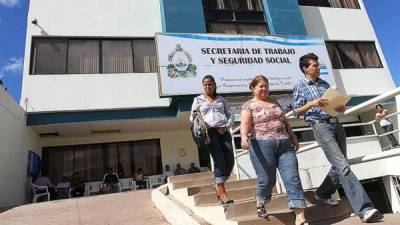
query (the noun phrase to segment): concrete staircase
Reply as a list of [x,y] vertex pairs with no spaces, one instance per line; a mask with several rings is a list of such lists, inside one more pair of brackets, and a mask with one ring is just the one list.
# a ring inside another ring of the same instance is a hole
[[[219,225],[259,225],[263,224],[274,225],[294,225],[295,216],[293,211],[288,209],[287,194],[274,194],[272,200],[267,206],[267,210],[270,214],[269,221],[257,217],[256,212],[256,202],[254,198],[255,194],[256,179],[239,180],[231,179],[226,184],[226,189],[230,198],[235,200],[235,203],[224,207],[219,204],[213,186],[213,177],[211,172],[185,175],[170,177],[168,184],[154,191],[162,192],[168,198],[178,201],[181,208],[184,207],[186,212],[200,218],[204,223]],[[336,224],[336,222],[353,221],[345,224],[361,224],[360,221],[350,217],[352,210],[346,199],[342,199],[339,205],[334,207],[322,204],[318,201],[314,199],[314,195],[313,191],[305,191],[307,207],[306,212],[306,219],[312,224]],[[157,198],[153,196],[153,201],[157,207]],[[391,223],[381,222],[380,225],[393,224]],[[168,211],[160,209],[165,215]],[[400,217],[397,217],[398,221],[397,225],[400,224]],[[324,221],[333,221],[335,222],[324,223]]]

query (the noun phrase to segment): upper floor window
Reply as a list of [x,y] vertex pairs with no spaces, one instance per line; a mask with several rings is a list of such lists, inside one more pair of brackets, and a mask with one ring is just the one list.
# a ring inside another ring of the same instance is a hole
[[225,9],[240,10],[259,11],[263,11],[263,6],[261,2],[263,0],[203,0],[204,8],[209,9]]
[[379,55],[373,42],[327,42],[326,44],[333,68],[336,69],[364,68],[383,68]]
[[309,6],[332,7],[335,8],[343,8],[360,9],[360,7],[357,0],[300,0],[298,1],[300,5]]
[[242,34],[259,35],[264,35],[268,34],[267,25],[263,9],[262,0],[203,0],[203,4],[206,23],[208,33]]
[[87,74],[110,73],[137,73],[156,72],[157,68],[155,48],[154,40],[148,39],[96,39],[52,38],[35,38],[33,41],[33,47],[31,65],[31,74]]

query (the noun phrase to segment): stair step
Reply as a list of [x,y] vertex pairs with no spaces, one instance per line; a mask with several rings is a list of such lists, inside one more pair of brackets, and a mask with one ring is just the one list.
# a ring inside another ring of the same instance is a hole
[[[230,205],[226,208],[225,214],[227,219],[234,220],[235,220],[240,217],[252,216],[256,214],[256,201],[257,200],[253,199],[249,201],[235,202],[234,204]],[[287,196],[285,195],[276,195],[274,196],[273,196],[271,201],[268,205],[268,211],[278,211],[284,209],[288,209],[288,205]]]
[[213,173],[210,171],[206,172],[203,172],[199,173],[189,174],[173,176],[168,177],[168,183],[174,183],[178,182],[189,181],[201,179],[213,177]]
[[[257,180],[255,179],[248,179],[244,180],[237,180],[229,181],[226,183],[225,184],[225,189],[228,191],[236,189],[244,188],[249,187],[255,187],[257,182]],[[207,193],[214,192],[214,184],[207,184],[209,185],[204,185],[197,187],[192,187],[188,188],[188,195],[191,196],[198,194],[202,194]]]
[[[335,206],[321,205],[314,205],[305,209],[305,214],[307,222],[315,222],[323,220],[331,219],[341,217],[339,218],[344,218],[349,217],[352,212],[352,210],[347,200],[341,200],[339,205]],[[269,208],[268,206],[267,210],[270,214],[270,221],[268,221],[268,225],[293,225],[295,221],[295,217],[293,211],[289,209],[282,209],[274,211],[268,210]],[[231,220],[237,221],[239,225],[257,225],[266,224],[266,220],[261,218],[257,218],[255,207],[255,203],[253,206],[253,214],[241,215]]]
[[[255,195],[255,187],[249,187],[245,188],[231,190],[227,190],[227,194],[229,198],[238,201],[236,200],[241,200],[254,199]],[[215,192],[208,192],[210,193],[198,194],[194,196],[195,205],[198,206],[206,206],[214,203],[218,203],[218,200]]]
[[[244,201],[235,203],[227,207],[226,214],[227,218],[230,219],[240,216],[246,216],[255,214],[256,202],[255,198],[249,201]],[[286,194],[281,194],[277,195],[272,195],[272,197],[271,201],[267,206],[269,211],[275,211],[285,209],[289,208],[288,207],[288,199]],[[307,206],[311,206],[320,203],[314,199],[314,191],[310,190],[312,191],[305,191],[305,197]]]
[[269,225],[291,225],[295,224],[295,216],[293,212],[289,210],[283,210],[281,211],[277,211],[270,215],[268,219],[263,219],[256,216],[258,215],[244,216],[241,217],[236,220],[238,225],[264,225],[268,224]]
[[[236,220],[234,219],[238,217],[256,215],[256,201],[254,198],[253,200],[247,201],[238,202],[228,206],[225,213],[227,219]],[[321,208],[327,208],[328,211],[332,207],[336,210],[343,210],[346,212],[351,209],[346,199],[341,200],[339,206],[329,206],[324,204],[320,201],[315,200],[314,195],[314,191],[306,191],[305,194],[306,203],[309,208],[306,209],[311,211],[309,212],[314,212],[313,206],[317,206]],[[267,211],[276,211],[283,210],[288,208],[288,203],[287,194],[281,195],[273,195],[271,202],[267,206]]]
[[175,182],[171,183],[173,190],[178,189],[184,188],[197,187],[203,185],[210,185],[214,184],[214,178],[210,176],[211,177],[201,177],[198,179],[194,179],[182,181]]

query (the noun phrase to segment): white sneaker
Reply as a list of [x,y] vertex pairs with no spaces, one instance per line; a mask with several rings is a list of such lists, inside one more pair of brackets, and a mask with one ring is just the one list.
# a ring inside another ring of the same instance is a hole
[[339,201],[338,200],[333,198],[327,199],[323,199],[319,197],[316,193],[315,191],[314,195],[316,200],[318,200],[322,201],[326,204],[331,206],[335,206],[339,204]]
[[364,223],[369,223],[376,222],[382,219],[383,217],[383,215],[376,209],[370,209],[365,212],[362,219],[360,220]]

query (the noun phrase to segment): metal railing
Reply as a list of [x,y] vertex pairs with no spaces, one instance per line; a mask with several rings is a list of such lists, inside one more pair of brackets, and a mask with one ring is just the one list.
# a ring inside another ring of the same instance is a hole
[[[348,115],[356,113],[372,105],[379,104],[381,102],[396,96],[400,94],[400,87],[397,88],[373,98],[348,109],[337,117],[342,117]],[[343,127],[369,126],[372,126],[373,131],[373,135],[366,135],[354,137],[351,138],[358,138],[375,137],[380,138],[392,134],[400,132],[400,128],[386,133],[378,134],[375,120],[370,120],[372,121],[362,123],[344,124]],[[234,138],[241,136],[236,132],[240,131],[240,124],[238,127],[231,129],[232,141],[234,152],[235,168],[235,174],[240,181],[240,174],[239,167],[238,158],[246,154],[248,154],[248,150],[240,149],[236,149],[235,145]],[[319,147],[319,144],[315,141],[311,142],[308,142],[309,144],[300,148],[296,153],[297,154],[303,153]],[[305,131],[313,130],[310,126],[305,128],[299,128],[293,129],[294,132]],[[385,118],[390,118],[396,116],[400,113],[396,111],[393,113],[386,116]],[[286,118],[294,118],[292,110],[286,114]],[[368,158],[368,161],[372,160]]]

